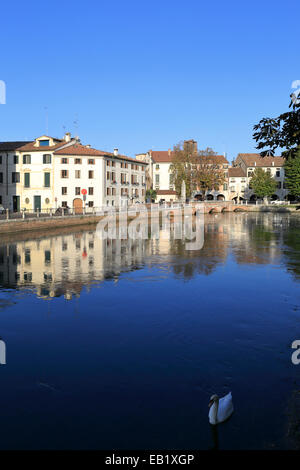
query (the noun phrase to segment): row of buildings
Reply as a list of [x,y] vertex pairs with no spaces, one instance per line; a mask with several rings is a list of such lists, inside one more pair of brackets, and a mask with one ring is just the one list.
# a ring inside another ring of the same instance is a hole
[[[240,153],[234,161],[230,164],[225,155],[214,155],[208,157],[209,161],[220,169],[224,170],[225,180],[224,184],[216,190],[207,191],[206,196],[206,200],[222,200],[239,202],[245,200],[251,201],[256,200],[256,196],[250,188],[250,180],[256,167],[260,167],[271,174],[277,182],[277,187],[276,191],[272,197],[273,200],[283,200],[288,198],[288,191],[285,186],[284,178],[284,158],[276,156],[263,158],[258,154],[252,154]],[[148,164],[147,170],[153,189],[157,191],[158,198],[167,202],[177,200],[174,184],[170,167],[172,163],[173,155],[173,151],[170,149],[166,151],[151,151],[136,155],[137,159]],[[193,198],[201,200],[203,196],[198,190],[193,191]],[[191,144],[197,151],[197,142],[193,141],[185,141]]]
[[[45,211],[61,207],[72,208],[77,213],[109,206],[118,206],[145,202],[146,190],[152,188],[156,190],[158,201],[178,201],[170,169],[173,155],[172,150],[162,151],[153,151],[137,154],[135,159],[119,154],[117,148],[111,153],[95,149],[81,143],[78,137],[72,138],[69,132],[63,138],[59,139],[44,135],[37,138],[33,141],[11,142],[0,142],[0,204],[5,208],[17,212],[23,209],[30,211]],[[215,155],[209,158],[225,173],[226,182],[216,190],[209,191],[206,195],[206,200],[252,200],[256,198],[249,186],[249,181],[256,167],[261,167],[272,175],[279,184],[272,198],[283,200],[289,196],[284,183],[284,159],[280,157],[262,157],[258,154],[239,154],[231,166],[224,155]],[[201,199],[202,195],[194,190],[193,198]],[[185,141],[191,143],[197,150],[197,143],[193,141]]]

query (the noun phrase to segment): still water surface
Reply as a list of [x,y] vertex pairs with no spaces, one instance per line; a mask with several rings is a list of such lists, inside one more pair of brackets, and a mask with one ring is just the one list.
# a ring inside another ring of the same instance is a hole
[[[287,447],[286,432],[288,424],[287,410],[293,391],[300,389],[300,367],[291,363],[291,341],[300,338],[300,217],[283,214],[241,214],[206,216],[204,249],[197,251],[186,251],[183,242],[163,239],[140,241],[100,241],[91,227],[85,231],[67,229],[58,233],[30,234],[0,239],[0,336],[7,346],[7,364],[0,366],[0,387],[1,407],[0,448],[41,449],[102,449],[209,449],[217,445],[222,449],[265,449]],[[235,411],[231,419],[213,434],[207,418],[209,397],[215,392],[221,396],[231,390],[233,395]]]

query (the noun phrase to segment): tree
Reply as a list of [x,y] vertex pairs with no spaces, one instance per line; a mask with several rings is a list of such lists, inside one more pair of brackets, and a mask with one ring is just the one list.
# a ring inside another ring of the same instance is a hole
[[261,156],[274,156],[276,148],[286,149],[282,152],[282,156],[288,159],[295,157],[300,148],[300,106],[299,91],[290,95],[291,99],[289,107],[292,110],[282,114],[275,118],[264,118],[257,124],[253,126],[254,132],[253,137],[258,144],[256,148],[259,149],[266,149],[261,152]]
[[220,185],[224,184],[225,180],[225,175],[224,171],[212,156],[207,155],[207,156],[202,155],[198,158],[194,174],[194,182],[196,187],[202,194],[204,200],[207,191],[218,190]]
[[181,142],[174,146],[172,154],[172,162],[170,166],[170,170],[171,178],[175,187],[175,190],[178,196],[181,196],[181,192],[182,182],[185,181],[186,189],[186,196],[187,198],[191,197],[192,192],[194,188],[193,176],[193,172],[196,160],[197,155],[197,151],[192,141],[184,141],[186,142]]
[[153,189],[148,189],[146,192],[146,198],[151,200],[152,203],[153,199],[155,201],[157,197],[157,192]]
[[285,177],[285,182],[286,186],[289,191],[289,193],[297,198],[300,198],[300,150],[296,153],[294,158],[287,159],[284,165]]
[[264,198],[271,197],[275,192],[277,187],[277,183],[268,171],[265,171],[261,168],[256,168],[250,181],[250,187],[259,198]]

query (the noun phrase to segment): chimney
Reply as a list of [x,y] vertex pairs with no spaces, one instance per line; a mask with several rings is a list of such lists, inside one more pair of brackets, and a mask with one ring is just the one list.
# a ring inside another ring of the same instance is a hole
[[256,160],[254,163],[254,166],[256,166]]
[[70,132],[66,132],[64,136],[65,143],[66,142],[70,142],[71,140],[71,134]]
[[274,161],[272,161],[272,165],[274,168],[275,163],[274,165]]
[[114,148],[114,153],[113,151],[114,155],[114,156],[118,156],[118,148]]
[[168,149],[168,156],[172,155],[171,154],[171,149]]

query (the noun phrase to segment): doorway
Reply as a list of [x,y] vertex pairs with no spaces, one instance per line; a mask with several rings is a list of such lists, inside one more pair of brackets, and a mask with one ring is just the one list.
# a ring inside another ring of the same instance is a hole
[[37,210],[41,211],[41,196],[34,196],[34,211],[37,212]]
[[75,214],[82,214],[83,212],[83,204],[82,199],[78,198],[77,198],[73,200],[73,206]]
[[20,196],[13,196],[13,212],[20,212]]

